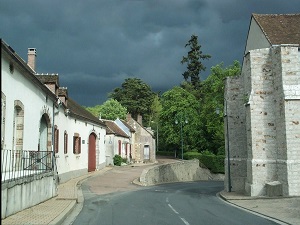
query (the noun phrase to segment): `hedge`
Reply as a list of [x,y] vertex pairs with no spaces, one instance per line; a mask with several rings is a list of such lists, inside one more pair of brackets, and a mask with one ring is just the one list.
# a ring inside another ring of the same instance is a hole
[[191,152],[188,152],[184,153],[184,159],[186,159],[190,160],[195,158],[198,159],[200,163],[204,164],[205,167],[209,169],[212,173],[225,173],[225,167],[224,163],[225,157],[224,155],[215,155],[211,153],[203,152],[205,153]]
[[[206,151],[201,153],[194,151],[190,151],[192,152],[188,152],[184,153],[184,159],[189,160],[196,159],[200,160],[199,161],[201,167],[201,163],[213,173],[220,173],[224,174],[225,172],[225,167],[224,163],[225,157],[224,155],[215,155],[212,153],[208,151]],[[159,151],[155,153],[158,155],[170,156],[174,156],[174,152],[166,151]]]

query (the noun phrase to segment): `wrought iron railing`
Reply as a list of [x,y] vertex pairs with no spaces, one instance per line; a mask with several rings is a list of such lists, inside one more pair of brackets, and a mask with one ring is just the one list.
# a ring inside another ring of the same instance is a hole
[[8,182],[13,181],[18,179],[32,176],[53,171],[53,155],[51,151],[45,151],[23,150],[11,150],[1,149],[1,182]]

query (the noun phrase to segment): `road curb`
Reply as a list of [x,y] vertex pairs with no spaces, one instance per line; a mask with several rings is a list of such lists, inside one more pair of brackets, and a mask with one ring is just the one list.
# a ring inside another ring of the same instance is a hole
[[65,219],[69,216],[75,207],[77,203],[77,201],[75,200],[71,200],[71,201],[68,207],[63,210],[56,218],[49,223],[49,225],[61,225]]

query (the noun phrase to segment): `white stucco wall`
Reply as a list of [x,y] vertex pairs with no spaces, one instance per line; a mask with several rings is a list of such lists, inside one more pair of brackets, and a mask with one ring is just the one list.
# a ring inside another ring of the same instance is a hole
[[[96,140],[96,171],[106,166],[106,159],[105,146],[104,141],[106,132],[104,127],[88,122],[81,121],[70,116],[66,116],[62,107],[59,109],[59,113],[55,117],[55,124],[59,130],[59,151],[55,154],[56,156],[57,170],[60,177],[60,182],[64,182],[70,179],[88,173],[88,159],[89,141],[89,137],[91,133],[95,133],[97,137]],[[75,133],[78,133],[81,138],[81,154],[73,154],[73,137]],[[64,132],[66,131],[68,135],[68,147],[67,154],[64,153]],[[100,133],[100,139],[98,138]]]
[[5,131],[4,149],[13,149],[13,137],[14,105],[15,100],[21,101],[24,106],[24,120],[23,143],[23,150],[38,150],[39,132],[40,120],[43,114],[47,112],[49,116],[52,125],[53,113],[53,101],[51,98],[47,98],[47,95],[36,85],[22,75],[23,71],[14,63],[14,70],[13,74],[10,73],[9,66],[9,60],[4,53],[2,56],[1,63],[2,68],[1,72],[1,89],[2,93],[6,96]]

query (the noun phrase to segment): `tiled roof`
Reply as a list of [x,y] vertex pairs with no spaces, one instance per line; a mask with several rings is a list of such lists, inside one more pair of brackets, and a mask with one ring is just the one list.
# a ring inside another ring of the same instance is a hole
[[14,61],[14,63],[18,64],[23,70],[24,68],[24,73],[21,74],[31,81],[36,85],[39,87],[55,100],[56,98],[55,94],[50,91],[44,84],[40,79],[35,76],[35,71],[29,66],[27,64],[14,50],[11,46],[9,46],[2,38],[1,41],[1,52],[3,51],[7,53]]
[[271,45],[282,44],[300,44],[300,14],[251,14],[256,21],[269,41]]
[[43,74],[36,74],[36,76],[40,79],[42,83],[55,83],[58,87],[59,85],[59,81],[58,74],[45,74],[41,73]]
[[109,131],[111,134],[111,130],[115,135],[124,137],[129,138],[129,136],[121,129],[120,129],[114,121],[107,120],[103,120],[103,121],[109,129],[106,130]]
[[67,108],[70,109],[71,115],[75,117],[78,117],[82,119],[85,119],[100,125],[104,126],[106,125],[91,113],[77,103],[73,100],[70,98],[68,98]]

